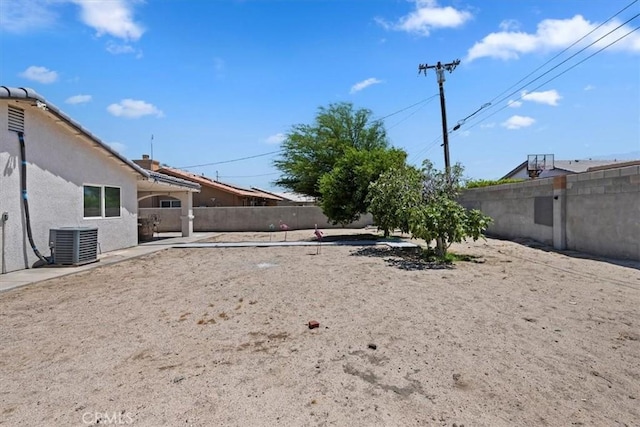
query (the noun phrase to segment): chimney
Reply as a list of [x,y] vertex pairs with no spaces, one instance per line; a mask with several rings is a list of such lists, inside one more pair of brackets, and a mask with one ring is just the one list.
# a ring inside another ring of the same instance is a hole
[[150,156],[147,154],[143,154],[141,160],[133,160],[134,163],[138,165],[144,169],[152,171],[156,171],[160,169],[160,166],[159,161],[150,159]]

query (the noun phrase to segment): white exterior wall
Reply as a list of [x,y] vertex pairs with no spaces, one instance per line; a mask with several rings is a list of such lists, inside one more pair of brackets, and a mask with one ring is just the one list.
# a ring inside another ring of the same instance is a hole
[[[8,131],[8,103],[25,109],[25,139],[27,170],[27,190],[32,232],[35,246],[43,256],[50,256],[48,242],[50,229],[64,227],[98,227],[99,251],[104,252],[137,245],[137,173],[118,159],[110,157],[108,153],[49,114],[26,103],[17,104],[13,101],[0,100],[0,213],[8,212],[9,218],[0,230],[0,262],[5,272],[29,268],[38,260],[28,242],[20,185],[21,173],[20,146],[17,133]],[[121,218],[83,219],[83,188],[85,184],[121,187]]]

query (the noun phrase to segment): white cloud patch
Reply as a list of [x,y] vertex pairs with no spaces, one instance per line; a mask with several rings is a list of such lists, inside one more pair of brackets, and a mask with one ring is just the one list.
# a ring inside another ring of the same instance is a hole
[[531,126],[535,123],[535,119],[525,116],[514,115],[501,124],[504,127],[511,130],[515,130]]
[[213,67],[215,75],[215,77],[219,79],[224,78],[225,75],[226,63],[222,58],[218,57],[214,57],[213,60]]
[[[487,57],[505,60],[516,59],[525,54],[542,51],[553,51],[563,49],[573,44],[578,37],[588,33],[599,25],[588,21],[579,14],[569,19],[545,19],[539,23],[535,33],[528,33],[514,29],[508,25],[501,25],[501,31],[489,34],[469,49],[466,60],[471,61],[480,58]],[[633,52],[640,52],[640,34],[633,33],[611,47],[612,50],[621,50]],[[620,25],[620,21],[612,20],[589,35],[578,47],[582,47],[597,40]],[[633,29],[627,25],[614,32],[593,45],[592,49],[600,49]]]
[[554,106],[558,106],[558,101],[562,98],[556,90],[548,90],[550,91],[538,92],[533,92],[529,93],[525,91],[522,92],[521,99],[527,101]]
[[65,103],[70,104],[80,104],[89,102],[93,99],[91,95],[76,95],[70,97],[65,100]]
[[50,8],[48,2],[43,2],[40,0],[0,0],[0,29],[11,33],[22,34],[35,31],[34,29],[46,28],[51,26],[55,23],[57,16]]
[[382,83],[382,80],[377,79],[372,77],[357,83],[352,86],[349,93],[353,94],[362,90],[372,85]]
[[521,107],[523,103],[521,101],[515,100],[509,100],[507,104],[509,107],[513,108],[517,108]]
[[142,58],[142,51],[129,44],[119,44],[112,41],[108,41],[106,45],[106,50],[110,53],[114,55],[131,54],[135,54],[135,58]]
[[112,143],[108,143],[108,144],[112,149],[121,154],[123,154],[126,150],[126,145],[122,143],[118,142],[110,142]]
[[129,0],[70,0],[81,8],[80,18],[83,23],[95,29],[98,36],[107,35],[125,40],[129,40],[136,41],[141,37],[145,30],[142,25],[134,21],[133,14],[133,1]]
[[521,28],[521,24],[519,21],[511,19],[507,19],[509,20],[504,20],[499,24],[499,28],[503,31],[516,31],[520,29]]
[[265,142],[268,144],[279,144],[283,142],[286,138],[286,135],[283,133],[277,133],[266,138]]
[[39,66],[30,66],[24,71],[19,74],[21,77],[38,82],[44,84],[49,84],[55,82],[58,78],[57,72],[50,70],[45,67]]
[[449,6],[445,7],[440,7],[436,0],[414,0],[415,6],[415,10],[397,20],[396,22],[389,22],[381,18],[376,18],[376,22],[386,29],[390,30],[403,31],[424,36],[430,35],[431,31],[435,29],[446,28],[456,28],[461,26],[473,17],[471,13],[463,10],[459,10]]
[[589,85],[585,86],[584,91],[588,91],[595,90],[596,87],[594,85],[588,84]]
[[116,117],[135,118],[151,115],[158,117],[162,117],[164,116],[163,112],[154,105],[141,100],[125,99],[118,103],[111,104],[107,107],[107,111]]

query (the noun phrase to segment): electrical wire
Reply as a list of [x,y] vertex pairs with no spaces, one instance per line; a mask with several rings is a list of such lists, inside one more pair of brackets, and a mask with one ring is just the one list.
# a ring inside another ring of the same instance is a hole
[[[187,169],[211,166],[215,165],[231,163],[257,158],[280,153],[284,151],[281,149],[275,151],[239,158],[222,161],[206,163],[202,164],[176,167],[179,169]],[[421,104],[427,103],[439,95],[436,94],[421,100],[415,103],[394,112],[385,116],[372,120],[373,122],[377,122],[393,116],[408,110]],[[394,126],[407,119],[416,113],[417,111],[411,114],[407,117],[394,125]]]
[[[593,53],[559,73],[532,89],[532,92],[542,87],[561,76],[581,64],[620,41],[639,29],[640,29],[640,26],[633,29],[627,33],[605,46],[599,49]],[[488,116],[481,120],[471,125],[468,129],[470,129],[474,127],[508,107],[511,104],[507,104],[502,107]],[[517,100],[521,99],[526,95],[521,95]],[[594,44],[602,39],[598,39]]]
[[[636,27],[630,31],[605,46],[604,46],[583,59],[532,89],[531,91],[537,90],[554,80],[565,74],[574,68],[617,43],[639,29],[640,27]],[[575,56],[579,53],[590,47],[639,16],[640,14],[638,14],[619,26],[615,29],[604,35],[569,58],[530,82],[529,84],[537,80]],[[420,155],[425,154],[436,147],[437,143],[442,140],[442,136],[439,136],[427,146],[411,158],[413,159]],[[502,107],[483,119],[471,125],[467,130],[471,129],[496,114],[507,108],[511,104],[507,104]],[[526,95],[522,94],[517,100],[521,99]],[[448,134],[452,133],[454,129],[449,129]]]
[[639,0],[634,0],[634,1],[613,15],[590,31],[560,52],[525,76],[489,101],[490,103],[494,103],[497,99],[529,77],[550,63],[573,47],[579,43],[587,37],[592,34],[603,26],[629,8]]

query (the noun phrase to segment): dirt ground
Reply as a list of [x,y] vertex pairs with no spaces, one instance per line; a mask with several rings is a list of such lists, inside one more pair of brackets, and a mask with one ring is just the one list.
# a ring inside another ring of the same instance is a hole
[[[640,271],[638,263],[626,266],[507,241],[490,239],[453,246],[454,252],[474,257],[446,269],[412,260],[410,252],[378,246],[332,246],[318,247],[216,248],[172,249],[0,294],[0,426],[134,425],[139,426],[324,426],[415,426],[640,426]],[[224,233],[215,241],[269,240],[269,233]],[[288,232],[287,240],[311,240],[314,230]],[[325,230],[329,237],[363,230]],[[308,329],[309,320],[319,321],[320,328]],[[283,240],[283,233],[273,233],[272,240]]]

